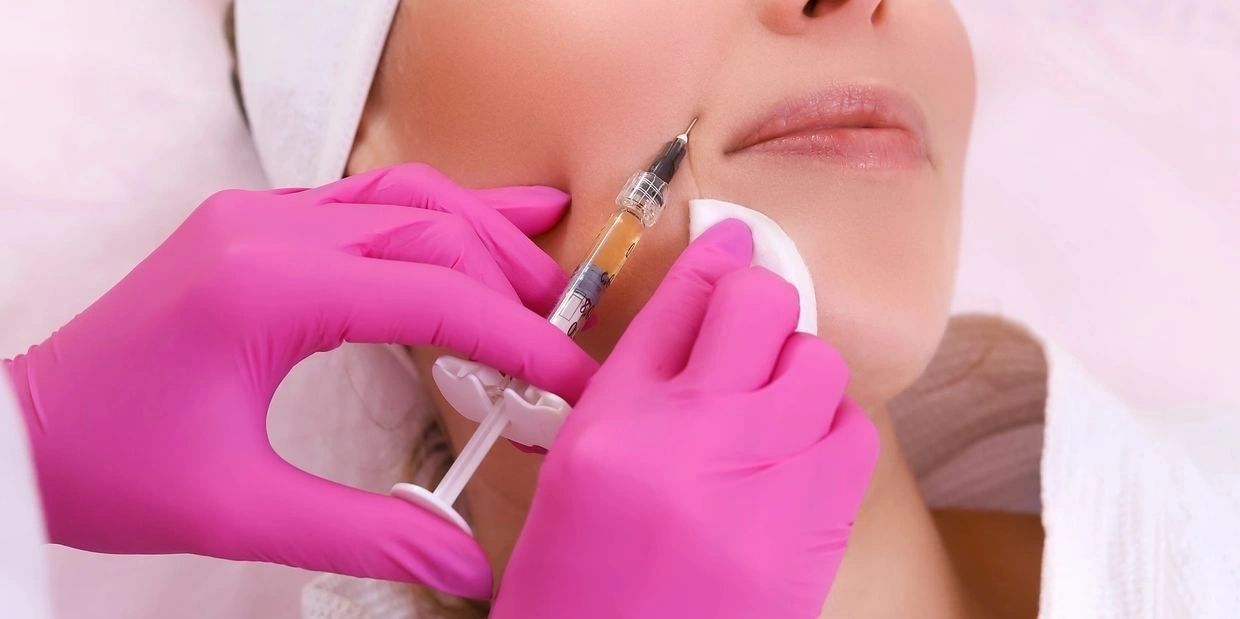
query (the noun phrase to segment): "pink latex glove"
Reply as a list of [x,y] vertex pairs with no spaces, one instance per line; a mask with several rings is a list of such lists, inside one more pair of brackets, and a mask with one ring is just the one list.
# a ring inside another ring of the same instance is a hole
[[552,188],[528,187],[468,192],[427,166],[410,164],[356,176],[314,190],[225,191],[208,198],[166,241],[102,298],[41,344],[6,364],[25,412],[50,539],[59,544],[108,553],[191,553],[231,559],[275,562],[315,570],[422,583],[456,594],[488,598],[491,588],[490,568],[480,547],[456,527],[401,500],[345,487],[308,474],[284,462],[269,445],[264,418],[276,387],[298,361],[347,341],[444,346],[574,400],[597,366],[581,349],[542,318],[568,279],[561,269],[525,236],[553,226],[567,206],[568,196]]
[[877,457],[877,434],[865,414],[843,395],[849,372],[831,346],[813,336],[795,332],[799,300],[793,287],[765,269],[748,267],[753,245],[746,225],[729,219],[708,230],[684,252],[592,381],[565,423],[543,466],[531,511],[505,573],[492,617],[504,618],[636,617],[817,618],[837,569]]

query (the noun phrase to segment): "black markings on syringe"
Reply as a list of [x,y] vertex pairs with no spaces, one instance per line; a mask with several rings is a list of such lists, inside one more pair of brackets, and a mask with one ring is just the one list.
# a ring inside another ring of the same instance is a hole
[[556,306],[548,320],[571,337],[575,336],[598,302],[604,290],[610,285],[612,277],[598,266],[589,263],[574,276],[569,290]]

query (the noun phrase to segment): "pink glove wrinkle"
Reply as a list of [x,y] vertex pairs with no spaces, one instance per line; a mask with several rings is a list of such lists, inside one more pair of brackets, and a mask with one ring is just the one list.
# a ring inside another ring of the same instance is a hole
[[266,436],[265,414],[276,387],[296,362],[348,342],[443,346],[575,400],[597,366],[584,352],[542,318],[567,280],[562,270],[526,237],[553,226],[567,206],[568,196],[554,189],[533,186],[469,192],[425,165],[409,164],[356,176],[314,190],[224,191],[209,198],[162,245],[103,297],[40,345],[5,363],[24,407],[51,541],[88,550],[116,553],[192,553],[232,559],[276,562],[314,570],[421,583],[456,594],[487,598],[491,590],[490,570],[480,546],[456,527],[401,500],[341,486],[293,468],[273,451]]
[[767,270],[749,267],[753,244],[745,224],[728,219],[706,232],[685,251],[589,385],[548,454],[528,519],[506,570],[493,616],[503,618],[636,617],[817,618],[836,572],[877,458],[877,434],[865,414],[843,395],[849,375],[841,358],[824,340],[797,332],[798,298],[794,288]]

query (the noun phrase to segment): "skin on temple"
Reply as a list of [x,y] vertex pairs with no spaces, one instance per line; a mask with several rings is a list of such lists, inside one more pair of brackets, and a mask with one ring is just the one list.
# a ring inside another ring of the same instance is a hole
[[[973,60],[963,28],[947,0],[844,0],[813,2],[734,0],[583,2],[576,0],[502,0],[484,4],[407,0],[400,5],[347,169],[350,174],[403,161],[426,161],[467,187],[542,184],[566,189],[575,201],[562,223],[535,241],[568,270],[572,270],[611,211],[617,189],[692,117],[700,117],[686,162],[670,190],[668,206],[601,305],[598,325],[578,338],[583,348],[602,361],[687,242],[687,199],[704,196],[736,202],[766,213],[789,231],[816,278],[820,331],[841,353],[853,371],[849,394],[873,416],[883,442],[882,456],[825,611],[834,616],[962,616],[975,611],[895,440],[886,404],[915,380],[929,363],[946,326],[957,252],[963,167],[974,104]],[[900,169],[866,169],[809,158],[787,158],[728,152],[736,133],[782,101],[831,86],[852,84],[894,89],[917,103],[925,117],[926,161]],[[465,491],[475,532],[501,575],[529,506],[542,456],[523,454],[501,440]],[[434,394],[456,450],[475,429]],[[424,376],[439,351],[422,350],[415,355]]]

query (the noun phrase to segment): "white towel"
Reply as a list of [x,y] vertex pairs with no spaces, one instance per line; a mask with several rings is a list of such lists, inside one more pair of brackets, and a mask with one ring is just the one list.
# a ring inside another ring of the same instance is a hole
[[1235,412],[1143,411],[1130,407],[1095,381],[1075,359],[1060,348],[1048,346],[1051,379],[1048,389],[1047,424],[1043,462],[1043,522],[1046,530],[1040,616],[1047,618],[1231,618],[1240,610],[1240,462],[1234,452],[1240,441],[1240,419]]
[[398,0],[238,0],[234,9],[238,68],[243,98],[255,144],[268,178],[274,186],[318,186],[342,177]]

